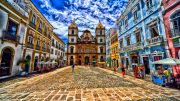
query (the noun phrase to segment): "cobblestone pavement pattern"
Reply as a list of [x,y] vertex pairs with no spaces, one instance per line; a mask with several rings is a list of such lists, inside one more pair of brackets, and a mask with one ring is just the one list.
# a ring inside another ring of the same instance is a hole
[[149,82],[138,79],[134,79],[134,78],[130,76],[127,76],[123,79],[119,73],[115,74],[111,71],[106,69],[99,68],[95,68],[83,67],[78,66],[78,69],[76,66],[75,73],[72,73],[70,67],[68,67],[62,68],[52,72],[36,76],[26,80],[18,82],[8,86],[6,86],[0,89],[0,101],[129,101],[131,100],[136,101],[134,100],[143,101],[180,101],[180,91],[178,90],[171,89],[162,87]]

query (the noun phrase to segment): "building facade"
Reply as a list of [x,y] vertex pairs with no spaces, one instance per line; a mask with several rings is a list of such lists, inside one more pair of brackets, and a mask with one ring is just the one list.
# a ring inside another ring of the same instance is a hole
[[111,28],[110,31],[110,37],[111,43],[110,47],[111,51],[110,50],[111,61],[112,65],[110,66],[115,67],[119,67],[120,65],[119,51],[118,46],[118,36],[117,29],[115,28]]
[[78,36],[78,27],[75,22],[74,20],[70,26],[69,25],[68,32],[68,36],[67,53],[67,64],[70,65],[74,64],[81,65],[97,65],[97,63],[101,62],[105,62],[106,54],[106,47],[105,42],[106,44],[105,37],[105,27],[103,26],[101,22],[99,22],[96,28],[95,32],[95,36],[93,36],[89,30],[85,30],[81,36]]
[[110,34],[110,30],[109,29],[106,33],[106,63],[108,67],[111,67],[111,55],[110,57],[111,46],[110,48],[111,44]]
[[[180,59],[180,1],[178,0],[162,0],[163,12],[163,17],[164,23],[166,34],[167,39],[170,53],[170,56],[174,58]],[[173,69],[175,76],[179,73],[180,75],[180,69],[179,69],[180,67],[178,67],[174,66]]]
[[31,1],[27,1],[29,12],[28,27],[26,35],[25,44],[23,55],[23,59],[25,59],[29,61],[29,66],[25,68],[30,68],[28,69],[29,71],[27,72],[34,72],[38,71],[40,67],[38,65],[39,62],[43,61],[45,62],[50,60],[50,56],[51,42],[51,38],[53,34],[53,27],[48,21],[35,6]]
[[163,22],[162,15],[161,1],[159,0],[153,0],[155,1],[149,0],[130,0],[126,8],[122,13],[120,17],[118,18],[117,23],[119,35],[119,45],[120,49],[121,63],[125,64],[126,68],[130,68],[131,70],[134,65],[144,64],[146,74],[150,74],[150,71],[154,70],[157,65],[153,65],[152,62],[168,57],[169,57],[167,43]]
[[27,23],[28,18],[28,14],[25,3],[23,1],[18,1],[14,2],[13,0],[1,0],[0,3],[0,78],[4,78],[18,74],[20,65],[19,67],[17,64],[19,59],[20,60],[23,55],[23,45],[25,44],[24,39],[26,37],[25,35],[27,28],[28,21]]
[[61,67],[65,66],[65,43],[54,33],[53,33],[51,41],[51,56],[50,57],[51,61],[56,61],[57,62],[59,67]]

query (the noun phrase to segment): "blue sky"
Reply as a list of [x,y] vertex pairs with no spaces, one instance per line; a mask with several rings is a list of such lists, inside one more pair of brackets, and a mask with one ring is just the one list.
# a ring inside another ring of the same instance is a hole
[[87,29],[90,30],[93,35],[94,35],[95,31],[95,28],[100,20],[106,28],[106,30],[114,26],[115,22],[117,18],[120,14],[127,4],[128,0],[32,0],[35,5],[44,15],[54,27],[54,32],[66,43],[67,41],[68,27],[75,18],[75,20],[78,26],[80,36],[81,35],[83,30]]

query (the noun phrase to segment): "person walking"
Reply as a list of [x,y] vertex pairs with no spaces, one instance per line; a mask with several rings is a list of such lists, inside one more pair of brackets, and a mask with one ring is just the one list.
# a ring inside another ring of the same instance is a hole
[[122,73],[122,77],[126,76],[125,75],[125,68],[123,63],[122,65],[122,69],[121,67]]
[[74,73],[74,71],[75,65],[73,63],[72,68],[72,73]]

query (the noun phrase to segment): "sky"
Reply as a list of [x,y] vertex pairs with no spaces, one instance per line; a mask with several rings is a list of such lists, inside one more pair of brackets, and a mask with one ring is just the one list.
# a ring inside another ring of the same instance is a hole
[[68,27],[72,22],[74,19],[77,25],[78,25],[79,35],[81,35],[83,31],[87,29],[90,30],[93,35],[95,35],[95,28],[100,20],[105,27],[107,31],[110,28],[115,26],[115,22],[120,15],[122,10],[124,9],[127,4],[128,0],[32,0],[35,5],[41,12],[49,21],[54,27],[55,28],[54,31],[65,43],[67,43],[68,35],[67,37],[68,31]]

